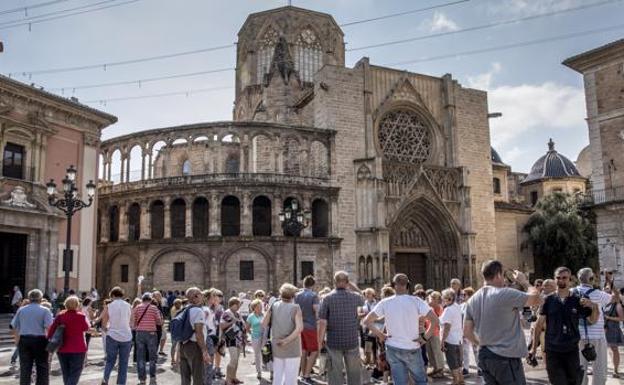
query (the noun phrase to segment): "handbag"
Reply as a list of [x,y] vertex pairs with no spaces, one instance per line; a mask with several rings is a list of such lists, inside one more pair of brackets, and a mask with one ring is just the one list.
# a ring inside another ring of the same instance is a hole
[[581,353],[585,359],[589,362],[592,362],[596,360],[597,356],[597,354],[594,345],[589,342],[587,326],[587,319],[583,317],[583,321],[585,332],[586,338],[586,342],[584,347],[581,351]]
[[46,347],[47,351],[52,354],[58,351],[58,350],[63,344],[65,328],[65,325],[61,324],[56,327],[54,334],[50,338]]

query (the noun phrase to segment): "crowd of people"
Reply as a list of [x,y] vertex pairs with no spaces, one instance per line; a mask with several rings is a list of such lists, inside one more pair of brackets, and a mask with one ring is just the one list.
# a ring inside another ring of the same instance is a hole
[[[81,298],[71,293],[58,308],[45,299],[41,291],[34,289],[16,303],[16,313],[11,323],[16,335],[17,347],[14,359],[19,357],[21,385],[30,384],[34,365],[37,385],[49,384],[50,356],[57,355],[65,385],[78,385],[92,336],[101,336],[105,357],[102,385],[107,385],[115,368],[117,373],[116,384],[127,384],[129,363],[134,362],[139,384],[156,385],[158,357],[168,357],[172,370],[179,373],[181,385],[207,385],[222,379],[226,385],[243,384],[238,375],[240,356],[251,350],[258,380],[269,379],[276,385],[315,384],[315,378],[324,378],[329,385],[359,385],[365,382],[426,385],[428,378],[450,378],[453,385],[464,384],[464,376],[482,376],[484,384],[525,384],[525,366],[544,365],[551,384],[587,384],[589,377],[594,385],[606,384],[608,349],[612,352],[615,377],[619,377],[619,347],[624,344],[621,325],[624,315],[620,293],[608,279],[602,287],[591,268],[580,269],[576,276],[566,267],[557,268],[552,279],[536,280],[532,286],[524,273],[505,271],[500,261],[487,261],[482,267],[483,286],[476,291],[454,278],[441,293],[410,282],[406,274],[399,273],[377,293],[372,287],[362,290],[350,281],[348,273],[339,270],[334,276],[333,288],[326,287],[316,292],[316,282],[313,276],[305,277],[301,288],[285,283],[274,296],[261,290],[236,295],[226,300],[221,290],[190,287],[184,293],[151,291],[132,299],[119,287],[113,288],[106,299],[97,299],[97,292],[84,293]],[[167,353],[163,350],[169,337],[172,346]],[[222,373],[223,357],[228,359]]]

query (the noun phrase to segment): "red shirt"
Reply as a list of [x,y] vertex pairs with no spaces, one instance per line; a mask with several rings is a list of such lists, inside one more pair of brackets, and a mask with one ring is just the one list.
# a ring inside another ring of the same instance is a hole
[[57,315],[48,331],[48,339],[52,337],[58,325],[64,325],[65,329],[63,337],[63,343],[57,352],[62,353],[83,353],[87,352],[87,347],[85,337],[85,333],[89,330],[90,326],[86,316],[82,312],[78,312],[74,310],[62,311]]
[[132,316],[134,328],[135,331],[157,332],[157,325],[162,325],[162,313],[158,309],[158,308],[150,303],[142,303],[133,309]]

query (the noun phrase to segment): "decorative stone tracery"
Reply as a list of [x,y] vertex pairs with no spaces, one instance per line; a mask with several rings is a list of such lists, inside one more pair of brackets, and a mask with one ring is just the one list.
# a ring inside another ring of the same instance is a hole
[[378,130],[378,139],[383,158],[393,161],[418,165],[423,163],[428,160],[432,152],[431,148],[432,144],[431,131],[420,117],[412,111],[405,109],[400,109],[389,112],[381,119]]

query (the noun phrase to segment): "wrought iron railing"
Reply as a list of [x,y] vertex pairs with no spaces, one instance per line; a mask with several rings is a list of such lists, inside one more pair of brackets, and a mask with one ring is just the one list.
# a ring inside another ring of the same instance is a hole
[[602,189],[598,190],[594,189],[587,190],[582,196],[582,205],[588,206],[597,205],[620,201],[624,201],[624,186],[617,186],[612,188]]

